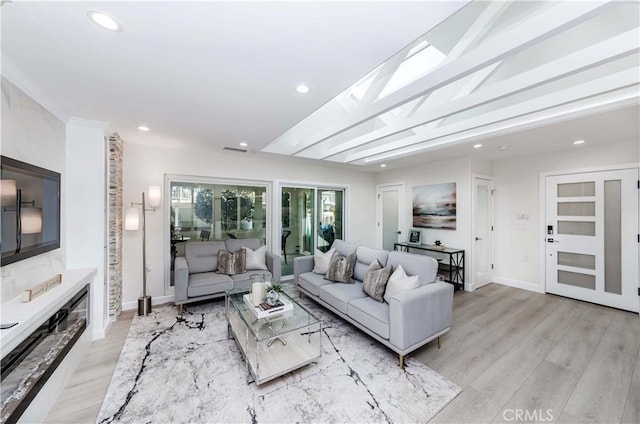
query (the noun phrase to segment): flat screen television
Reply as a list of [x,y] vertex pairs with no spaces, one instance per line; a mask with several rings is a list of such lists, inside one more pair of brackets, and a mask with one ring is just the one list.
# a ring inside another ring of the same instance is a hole
[[60,202],[61,180],[59,173],[3,156],[1,156],[0,198],[1,202],[0,222],[1,234],[0,248],[1,252],[1,267],[6,265],[56,249],[60,247]]

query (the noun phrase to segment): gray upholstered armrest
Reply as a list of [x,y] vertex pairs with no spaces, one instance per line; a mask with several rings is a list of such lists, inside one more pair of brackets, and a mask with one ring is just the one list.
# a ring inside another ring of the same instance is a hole
[[268,268],[272,275],[273,282],[280,282],[281,278],[281,257],[278,255],[268,251],[266,253],[266,263]]
[[405,349],[434,335],[448,328],[451,324],[454,286],[443,282],[436,282],[411,290],[400,292],[391,297],[389,306],[390,332],[390,342],[400,349]]
[[188,282],[189,274],[188,265],[185,257],[176,257],[174,264],[174,275],[175,297],[175,304],[180,304],[187,300],[188,296],[187,295]]
[[294,280],[297,285],[298,283],[298,275],[307,272],[311,272],[314,267],[314,256],[301,256],[294,258],[293,268],[294,274]]

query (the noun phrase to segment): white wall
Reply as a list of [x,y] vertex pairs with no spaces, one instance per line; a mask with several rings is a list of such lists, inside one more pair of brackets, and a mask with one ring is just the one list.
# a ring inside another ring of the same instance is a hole
[[[457,193],[457,230],[422,229],[422,243],[431,244],[436,240],[440,240],[445,246],[465,249],[465,284],[469,282],[470,260],[471,208],[471,161],[469,157],[461,157],[450,160],[441,161],[395,170],[378,173],[376,179],[376,184],[404,183],[405,189],[405,221],[411,228],[412,220],[413,187],[418,186],[434,184],[455,182]],[[478,163],[476,170],[481,171],[488,171],[489,164],[485,163]],[[407,227],[402,232],[407,235]]]
[[[12,158],[61,173],[61,198],[65,199],[65,124],[6,79],[2,77],[2,123],[1,154]],[[41,282],[65,269],[66,221],[66,208],[63,200],[61,203],[61,248],[2,267],[1,272],[2,279],[1,290],[1,301],[5,302],[21,294],[23,290]]]
[[104,331],[107,324],[106,315],[107,283],[105,278],[106,220],[105,214],[106,204],[106,155],[104,135],[107,124],[103,122],[89,121],[72,118],[66,125],[66,194],[65,202],[67,206],[67,267],[71,269],[82,268],[97,268],[91,293],[92,305],[91,311],[93,327],[93,339],[104,338]]
[[[544,292],[544,276],[539,276],[539,251],[544,236],[540,234],[539,197],[539,175],[543,172],[568,170],[610,165],[632,163],[639,154],[638,140],[630,141],[590,147],[586,145],[578,146],[574,149],[532,156],[500,160],[493,163],[493,173],[495,178],[494,213],[495,232],[494,237],[494,281],[518,287]],[[529,220],[516,219],[517,215],[529,215]]]
[[[123,167],[123,204],[125,208],[132,202],[140,202],[141,192],[147,192],[149,185],[163,185],[164,174],[170,174],[267,181],[273,185],[271,205],[277,204],[274,200],[279,180],[342,185],[349,185],[349,207],[347,217],[349,229],[346,238],[352,242],[372,246],[376,243],[374,234],[375,222],[375,178],[373,174],[273,155],[227,153],[216,151],[164,148],[139,144],[125,139]],[[156,303],[170,301],[173,297],[165,297],[164,266],[169,259],[166,243],[168,219],[165,210],[147,213],[147,290]],[[125,232],[123,239],[123,305],[130,308],[142,292],[142,235],[138,232]],[[272,230],[279,223],[273,222],[275,214],[271,210]],[[164,205],[168,199],[163,199]]]

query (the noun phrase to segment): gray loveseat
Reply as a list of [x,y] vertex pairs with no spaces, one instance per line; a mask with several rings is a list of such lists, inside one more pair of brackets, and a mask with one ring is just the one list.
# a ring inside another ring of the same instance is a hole
[[176,258],[174,268],[175,304],[180,306],[181,313],[183,304],[224,296],[226,290],[249,288],[251,275],[262,274],[268,279],[274,281],[280,281],[281,275],[281,260],[279,255],[266,251],[265,259],[268,270],[256,270],[248,269],[245,273],[233,275],[220,274],[216,272],[218,268],[218,252],[222,249],[231,252],[237,252],[243,247],[255,250],[261,246],[261,241],[255,237],[245,239],[230,239],[223,241],[189,242],[185,247],[185,256]]
[[[357,257],[354,272],[354,284],[337,283],[325,279],[323,275],[314,273],[314,256],[298,257],[294,259],[294,269],[295,281],[300,291],[399,354],[400,365],[402,368],[405,355],[435,339],[450,330],[454,289],[451,284],[435,281],[438,265],[436,260],[428,256],[395,251],[391,252],[348,243],[336,239],[332,247],[341,255],[346,256],[355,252]],[[417,275],[420,287],[400,292],[390,297],[389,302],[380,302],[368,296],[362,289],[362,282],[370,264],[377,258],[383,266],[392,265],[394,270],[401,264],[407,275]]]

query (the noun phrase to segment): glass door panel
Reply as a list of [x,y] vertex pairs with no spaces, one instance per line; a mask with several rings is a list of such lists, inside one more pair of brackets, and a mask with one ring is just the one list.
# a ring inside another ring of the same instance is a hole
[[318,231],[318,249],[324,252],[328,251],[331,247],[335,239],[343,239],[343,190],[329,189],[317,189],[318,219],[319,224]]
[[314,214],[315,210],[314,204],[315,194],[314,188],[286,187],[281,187],[281,230],[280,243],[282,262],[282,275],[293,275],[293,259],[297,256],[313,254],[315,247],[313,243],[314,237],[314,226],[315,218]]

